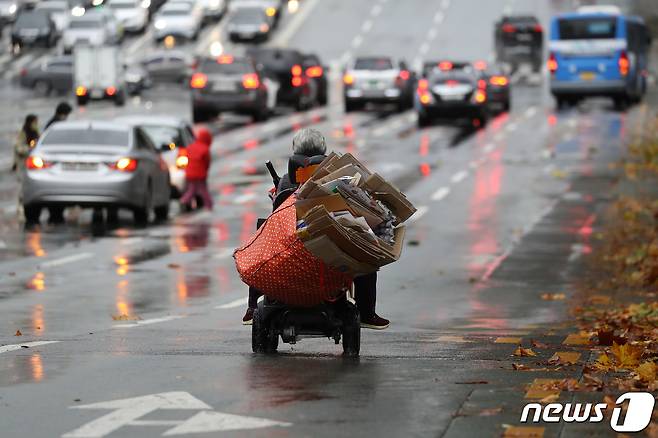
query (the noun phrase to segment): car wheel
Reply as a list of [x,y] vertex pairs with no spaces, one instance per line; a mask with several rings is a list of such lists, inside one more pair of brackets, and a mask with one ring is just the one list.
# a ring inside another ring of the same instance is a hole
[[49,95],[51,90],[51,86],[49,82],[42,80],[38,80],[34,82],[33,88],[36,94],[40,96],[47,96]]
[[347,100],[346,100],[344,105],[345,113],[347,113],[355,111],[357,109],[358,105],[354,103]]
[[511,103],[508,101],[504,103],[503,107],[503,111],[505,112],[509,112],[511,108]]
[[42,209],[42,205],[31,204],[33,205],[27,205],[23,206],[26,223],[26,225],[34,225],[39,223]]
[[166,222],[168,219],[169,215],[170,205],[168,201],[167,203],[161,206],[158,206],[154,208],[154,212],[156,221],[161,222]]
[[150,182],[147,188],[147,192],[145,196],[144,204],[140,207],[135,207],[133,210],[133,216],[135,223],[138,227],[143,227],[147,226],[151,209],[152,197],[152,186]]
[[421,113],[418,113],[417,120],[417,124],[419,128],[421,128],[429,126],[430,122],[430,121],[429,117],[425,114]]
[[343,317],[343,326],[342,333],[343,337],[342,341],[343,347],[343,355],[346,357],[358,357],[360,353],[360,318],[358,310],[353,304],[348,302]]
[[87,96],[78,96],[77,98],[77,102],[78,106],[84,106],[88,103],[88,99],[89,100]]
[[271,333],[268,329],[259,309],[256,308],[253,315],[252,332],[252,351],[255,353],[260,353],[271,354],[276,353],[278,346],[278,335]]
[[115,96],[114,101],[115,106],[119,106],[120,107],[125,105],[125,96],[124,92],[121,91]]
[[615,110],[619,111],[623,111],[627,109],[629,105],[630,101],[628,97],[629,96],[620,96],[613,99]]
[[193,107],[193,122],[195,123],[199,123],[207,121],[208,117],[208,112],[205,110],[195,107]]
[[396,112],[400,113],[405,111],[407,108],[407,102],[404,100],[400,100],[396,105]]
[[252,113],[252,118],[254,122],[262,122],[267,120],[269,115],[267,108],[262,108]]
[[324,92],[320,94],[318,98],[318,102],[320,106],[326,106],[328,103],[328,94],[326,90],[324,90]]

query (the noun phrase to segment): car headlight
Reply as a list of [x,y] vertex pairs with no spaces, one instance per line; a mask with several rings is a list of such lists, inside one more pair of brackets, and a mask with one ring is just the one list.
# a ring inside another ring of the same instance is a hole
[[125,77],[126,82],[135,83],[139,83],[142,78],[142,76],[136,73],[127,73],[125,76]]
[[76,6],[72,8],[71,13],[73,16],[78,17],[83,16],[85,13],[85,8],[81,6]]
[[166,22],[163,20],[156,20],[154,24],[154,27],[159,30],[161,30],[165,28],[166,26]]
[[145,9],[147,9],[149,8],[151,4],[151,0],[143,0],[141,3],[141,7]]
[[209,5],[210,8],[213,9],[218,9],[220,6],[220,0],[210,0]]
[[17,6],[14,2],[14,4],[11,4],[8,9],[9,14],[14,14],[17,10]]

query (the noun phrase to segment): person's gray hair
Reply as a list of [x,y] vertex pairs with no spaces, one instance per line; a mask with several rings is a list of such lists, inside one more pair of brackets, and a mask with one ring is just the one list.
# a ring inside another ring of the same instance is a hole
[[326,142],[322,133],[315,129],[309,128],[305,128],[298,131],[294,136],[292,142],[293,154],[308,156],[309,157],[319,155],[324,155],[326,152]]

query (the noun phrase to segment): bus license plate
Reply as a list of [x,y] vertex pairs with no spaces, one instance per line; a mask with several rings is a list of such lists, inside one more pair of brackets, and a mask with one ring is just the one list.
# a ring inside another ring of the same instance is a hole
[[595,75],[596,76],[594,72],[583,72],[580,74],[580,78],[583,80],[589,81],[595,79]]

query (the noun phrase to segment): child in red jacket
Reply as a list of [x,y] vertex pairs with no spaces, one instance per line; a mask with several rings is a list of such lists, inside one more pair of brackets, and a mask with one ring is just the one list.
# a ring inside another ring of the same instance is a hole
[[203,201],[204,208],[212,209],[212,199],[208,191],[207,182],[208,172],[211,161],[210,147],[212,143],[212,137],[209,131],[205,128],[198,128],[196,135],[196,141],[187,147],[188,164],[185,169],[186,175],[186,189],[180,201],[183,205],[190,206],[193,199],[200,197]]

